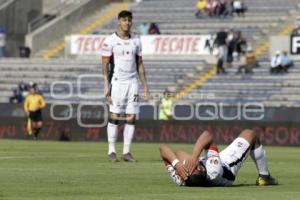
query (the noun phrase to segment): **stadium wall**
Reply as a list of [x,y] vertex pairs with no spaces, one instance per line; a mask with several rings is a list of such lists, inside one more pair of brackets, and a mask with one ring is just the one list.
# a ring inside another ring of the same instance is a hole
[[[259,136],[264,144],[270,145],[291,146],[300,146],[300,123],[284,121],[279,122],[235,120],[236,121],[212,120],[208,121],[192,120],[176,120],[164,121],[145,119],[137,120],[136,132],[134,138],[135,142],[164,142],[187,143],[194,143],[198,136],[205,130],[211,131],[214,135],[218,144],[228,144],[245,128],[253,129]],[[68,115],[71,117],[58,120],[51,118],[49,113],[54,112],[49,105],[44,112],[44,126],[41,135],[41,139],[46,140],[58,140],[63,132],[73,141],[107,141],[106,134],[106,126],[99,127],[93,126],[101,123],[106,124],[103,120],[103,114],[87,113],[83,115],[85,119],[81,119],[81,122],[84,122],[84,126],[80,126],[76,117],[78,113]],[[26,132],[26,116],[22,109],[22,105],[4,104],[0,104],[1,111],[0,118],[0,138],[19,139],[30,139]],[[119,128],[119,140],[122,141],[122,134],[124,126],[121,124]]]
[[42,9],[42,0],[28,0],[24,1],[20,0],[13,0],[9,1],[8,0],[6,5],[0,9],[0,24],[5,27],[6,31],[6,52],[8,57],[14,57],[19,55],[19,47],[24,45],[25,37],[27,33],[28,29],[28,22],[30,21],[40,14]]
[[40,50],[48,47],[49,41],[53,41],[62,40],[66,34],[68,34],[72,31],[72,27],[80,21],[84,17],[91,14],[96,11],[100,9],[111,2],[111,0],[100,0],[102,1],[94,0],[86,0],[81,3],[74,9],[56,18],[49,23],[39,28],[31,33],[26,35],[26,45],[30,47],[33,54]]

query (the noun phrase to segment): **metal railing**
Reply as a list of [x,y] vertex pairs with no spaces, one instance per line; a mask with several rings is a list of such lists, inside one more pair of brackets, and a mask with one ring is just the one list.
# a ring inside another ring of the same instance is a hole
[[29,33],[33,31],[52,20],[61,15],[67,11],[71,9],[75,6],[82,2],[82,0],[61,0],[60,3],[57,4],[44,12],[46,14],[43,14],[34,19],[28,23],[28,31]]
[[13,0],[0,0],[0,10],[4,9],[6,7],[15,1]]

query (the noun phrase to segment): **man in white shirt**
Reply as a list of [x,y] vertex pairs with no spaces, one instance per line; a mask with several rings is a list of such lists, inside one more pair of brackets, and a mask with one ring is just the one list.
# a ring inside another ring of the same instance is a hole
[[120,118],[120,114],[125,113],[126,115],[124,130],[124,142],[122,159],[125,161],[133,162],[135,161],[130,151],[131,143],[134,135],[136,114],[138,114],[138,103],[139,99],[138,88],[138,76],[143,86],[144,92],[143,96],[145,100],[149,100],[149,90],[146,78],[144,65],[142,58],[142,49],[140,39],[135,35],[130,32],[132,25],[132,12],[124,10],[119,13],[118,18],[118,31],[107,37],[103,44],[102,53],[102,60],[104,80],[104,94],[109,102],[110,118],[107,127],[107,134],[109,146],[108,155],[109,160],[113,162],[118,161],[116,151],[115,144],[117,140],[118,130],[118,123]]
[[238,0],[234,0],[233,5],[233,7],[234,11],[238,14],[236,15],[240,17],[242,15],[244,18],[245,14],[244,16],[245,10],[245,6],[243,2],[244,1]]
[[[212,134],[205,130],[198,138],[191,155],[182,150],[173,151],[168,145],[164,144],[160,145],[160,154],[165,163],[166,168],[171,178],[176,184],[178,186],[231,186],[233,183],[242,165],[249,154],[253,160],[256,166],[259,175],[256,181],[256,185],[260,186],[267,185],[276,185],[279,183],[270,174],[268,167],[264,149],[255,133],[251,130],[246,129],[226,148],[219,153],[216,145],[214,142]],[[199,157],[203,151],[205,153],[204,157],[199,158]]]
[[276,51],[275,56],[272,57],[271,61],[270,65],[271,63],[271,67],[270,72],[273,73],[280,73],[282,71],[282,67],[281,56],[280,57],[281,52],[280,51]]

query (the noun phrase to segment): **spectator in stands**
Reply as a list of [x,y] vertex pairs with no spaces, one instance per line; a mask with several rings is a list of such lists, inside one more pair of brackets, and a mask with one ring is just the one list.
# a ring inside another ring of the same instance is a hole
[[289,68],[293,66],[294,65],[293,62],[289,57],[287,51],[283,51],[283,53],[281,57],[281,60],[282,70],[287,73]]
[[227,61],[230,66],[233,61],[233,54],[236,50],[237,42],[237,33],[233,30],[231,30],[228,36],[228,46]]
[[197,13],[196,11],[195,15],[197,18],[201,18],[202,16],[206,16],[208,14],[207,5],[207,1],[205,0],[198,0],[197,4],[196,5]]
[[233,17],[234,9],[233,5],[234,1],[235,0],[230,0],[228,3],[228,8],[227,6],[228,14],[229,15],[232,17]]
[[159,120],[170,120],[172,119],[172,115],[173,101],[171,97],[171,92],[167,89],[166,89],[163,94],[164,95],[162,99],[160,101],[160,105]]
[[239,31],[237,32],[236,41],[236,51],[238,54],[239,55],[243,52],[245,52],[247,48],[247,42],[245,38],[243,36],[241,31]]
[[20,46],[19,49],[19,56],[22,58],[29,58],[31,53],[31,49],[28,47],[24,46]]
[[22,103],[27,95],[28,95],[29,91],[30,84],[27,84],[22,81],[18,84],[18,88],[13,90],[13,96],[11,96],[9,101],[11,102],[9,103]]
[[248,47],[246,53],[242,52],[241,60],[239,68],[237,72],[237,73],[241,73],[244,68],[245,72],[246,73],[253,73],[253,68],[255,68],[259,66],[257,60],[256,62],[256,57],[251,47]]
[[152,35],[159,35],[160,34],[160,30],[158,25],[155,23],[151,23],[149,29],[149,34]]
[[0,25],[0,58],[3,57],[5,57],[5,53],[6,39],[6,32],[3,26]]
[[12,103],[22,103],[24,99],[24,98],[21,91],[18,89],[14,89],[13,92],[13,96],[10,97],[9,102]]
[[214,7],[213,0],[207,0],[207,4],[206,9],[208,13],[209,16],[212,17],[214,16]]
[[219,0],[212,0],[212,4],[213,16],[218,16],[219,14],[220,3]]
[[219,2],[218,15],[219,17],[223,17],[225,18],[228,14],[228,4],[227,0],[220,0]]
[[235,12],[239,18],[241,16],[244,17],[245,17],[245,13],[247,9],[243,1],[241,0],[234,0],[233,3],[233,12]]
[[226,73],[224,68],[223,66],[224,64],[227,60],[227,41],[228,33],[222,28],[217,34],[215,41],[215,45],[216,45],[218,49],[217,60],[218,58],[217,65],[217,73]]
[[139,30],[141,35],[148,35],[149,33],[150,24],[145,22],[144,22],[140,25]]
[[280,51],[277,51],[271,60],[271,67],[270,72],[273,73],[280,73],[282,70]]
[[206,38],[204,49],[208,49],[211,56],[213,53],[215,45],[214,40],[215,42],[215,38],[214,34],[211,34],[209,38],[207,40]]
[[226,72],[224,68],[224,65],[226,56],[224,51],[220,51],[220,50],[219,48],[217,55],[217,73],[220,74],[218,73],[222,73],[226,74]]

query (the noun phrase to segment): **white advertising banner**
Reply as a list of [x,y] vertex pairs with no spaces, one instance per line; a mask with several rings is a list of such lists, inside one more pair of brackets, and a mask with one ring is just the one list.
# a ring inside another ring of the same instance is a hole
[[[145,36],[141,36],[142,47],[142,51],[143,55],[210,55],[212,52],[213,41],[213,37],[209,35],[149,35]],[[72,35],[69,39],[69,47],[71,55],[95,55],[99,56],[101,53],[101,47],[107,35]]]
[[208,48],[209,43],[210,35],[159,35],[157,36],[145,36],[141,37],[143,52],[144,55],[210,55],[209,46]]

